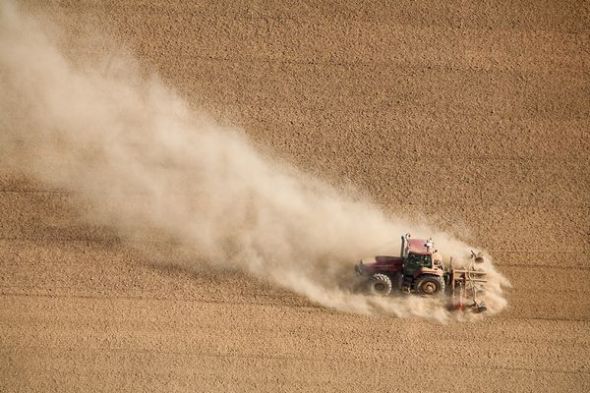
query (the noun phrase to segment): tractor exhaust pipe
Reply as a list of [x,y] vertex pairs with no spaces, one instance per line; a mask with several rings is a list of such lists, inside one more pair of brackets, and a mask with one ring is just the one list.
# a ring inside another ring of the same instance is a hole
[[409,242],[409,240],[411,236],[409,233],[407,233],[401,236],[401,244],[400,257],[404,257],[406,256],[406,252]]
[[407,233],[401,236],[401,244],[400,257],[406,257],[407,255],[407,251],[409,243],[409,240],[411,237],[410,233]]

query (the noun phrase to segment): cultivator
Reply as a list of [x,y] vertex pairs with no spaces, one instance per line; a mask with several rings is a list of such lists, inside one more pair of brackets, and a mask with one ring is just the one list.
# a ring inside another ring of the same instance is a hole
[[447,290],[451,298],[450,308],[458,310],[464,310],[467,306],[476,312],[482,312],[487,310],[486,306],[477,296],[485,290],[486,277],[486,273],[478,269],[476,264],[484,262],[481,255],[477,255],[472,251],[472,258],[470,263],[466,269],[457,269],[453,268],[453,261],[451,260],[448,272],[447,284]]

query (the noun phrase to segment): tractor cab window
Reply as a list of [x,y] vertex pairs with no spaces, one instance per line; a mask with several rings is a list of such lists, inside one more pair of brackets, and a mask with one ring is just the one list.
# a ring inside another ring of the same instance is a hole
[[405,263],[406,269],[413,271],[421,267],[432,268],[432,259],[430,255],[426,255],[408,254]]

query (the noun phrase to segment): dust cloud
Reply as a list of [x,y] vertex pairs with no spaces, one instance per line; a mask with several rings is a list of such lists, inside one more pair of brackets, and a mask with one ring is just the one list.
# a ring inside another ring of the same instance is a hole
[[[74,64],[60,51],[55,27],[23,13],[10,2],[2,2],[0,21],[0,162],[3,167],[26,174],[50,185],[73,192],[88,206],[87,218],[92,222],[114,228],[122,239],[141,248],[149,245],[161,263],[180,264],[189,269],[236,269],[303,295],[319,304],[347,312],[421,317],[444,320],[452,316],[441,301],[411,296],[385,299],[352,293],[348,288],[354,263],[362,257],[385,252],[397,254],[399,234],[407,232],[433,237],[437,246],[447,257],[464,258],[472,247],[426,225],[418,226],[388,216],[377,207],[358,197],[353,197],[255,149],[242,130],[221,126],[204,113],[196,113],[174,92],[153,75],[140,75],[131,57],[117,57],[117,67],[106,73],[102,59],[95,59],[94,66]],[[485,299],[492,314],[507,306],[501,288],[508,283],[493,267],[488,257],[484,267],[492,277]]]

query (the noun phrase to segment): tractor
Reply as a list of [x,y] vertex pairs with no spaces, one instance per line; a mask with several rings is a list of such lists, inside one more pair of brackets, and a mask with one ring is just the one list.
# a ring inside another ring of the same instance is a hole
[[487,281],[485,272],[476,266],[483,262],[482,255],[471,252],[472,260],[467,268],[455,269],[451,258],[450,266],[445,266],[439,253],[434,249],[432,240],[412,239],[409,233],[401,236],[401,245],[400,256],[378,256],[369,261],[360,261],[355,267],[356,274],[362,278],[361,283],[362,287],[373,295],[388,296],[396,291],[407,294],[415,294],[427,297],[431,297],[446,294],[451,296],[450,307],[463,309],[467,297],[473,298],[471,306],[478,312],[485,311],[486,307],[477,298],[478,293],[484,291],[483,284]]

